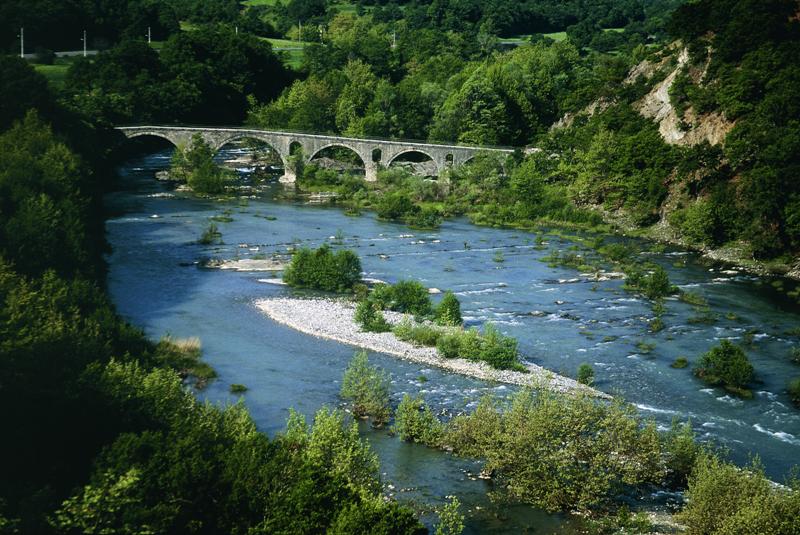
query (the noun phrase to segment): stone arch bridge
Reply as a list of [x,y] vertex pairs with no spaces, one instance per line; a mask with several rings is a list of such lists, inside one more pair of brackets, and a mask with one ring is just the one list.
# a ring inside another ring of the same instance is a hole
[[128,138],[134,138],[142,136],[152,136],[165,139],[177,146],[187,146],[195,134],[199,134],[214,151],[233,141],[245,138],[251,138],[264,142],[276,151],[284,164],[285,174],[280,178],[281,182],[292,183],[296,181],[296,171],[289,159],[295,147],[301,147],[303,163],[307,163],[321,151],[330,147],[342,147],[353,150],[363,161],[366,181],[376,181],[379,167],[387,167],[400,156],[409,153],[420,153],[429,157],[435,164],[437,177],[446,167],[462,165],[471,159],[480,152],[494,152],[502,154],[511,154],[514,149],[504,148],[490,148],[475,146],[442,144],[393,140],[364,139],[335,136],[241,128],[210,127],[158,126],[129,126],[116,128]]

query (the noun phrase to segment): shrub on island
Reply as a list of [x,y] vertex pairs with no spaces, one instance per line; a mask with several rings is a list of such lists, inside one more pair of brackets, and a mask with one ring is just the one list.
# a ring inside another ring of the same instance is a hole
[[461,326],[463,322],[459,301],[452,291],[446,291],[439,305],[435,308],[434,317],[437,324],[445,326]]
[[721,386],[738,395],[749,398],[753,395],[747,388],[748,383],[753,379],[754,370],[742,348],[732,343],[728,340],[722,340],[721,344],[713,348],[701,356],[697,366],[694,370],[694,374],[708,384]]
[[591,365],[587,363],[583,363],[579,365],[577,373],[577,381],[582,384],[587,385],[591,385],[594,383],[595,373]]
[[750,533],[772,533],[779,534],[800,533],[800,485],[796,477],[791,478],[786,486],[775,485],[764,473],[764,469],[757,458],[748,466],[742,468],[722,459],[716,455],[707,453],[700,455],[692,470],[686,494],[686,505],[677,518],[688,527],[687,533],[729,534]]
[[343,293],[352,291],[354,285],[361,280],[361,264],[357,255],[349,250],[341,250],[334,253],[328,245],[323,245],[315,250],[303,248],[295,252],[290,264],[284,272],[283,279],[289,286]]
[[380,333],[392,330],[379,307],[372,300],[366,299],[359,302],[356,308],[354,316],[356,323],[360,326],[363,331]]
[[460,336],[457,334],[445,334],[438,339],[436,347],[438,352],[442,357],[450,359],[459,357],[461,348]]
[[387,373],[383,370],[369,364],[366,350],[362,350],[355,353],[344,374],[340,394],[342,398],[351,402],[354,416],[359,417],[372,417],[374,425],[381,426],[388,422],[391,414],[389,402],[389,381]]
[[796,377],[789,382],[787,389],[789,394],[792,401],[796,406],[800,407],[800,377]]
[[649,300],[657,300],[673,294],[678,293],[678,288],[671,284],[667,272],[660,266],[656,266],[650,273],[646,273],[637,266],[630,266],[624,269],[627,277],[625,284],[626,289],[644,294]]
[[469,360],[485,362],[497,369],[508,369],[518,371],[526,371],[525,367],[520,363],[519,358],[516,339],[504,336],[493,324],[486,323],[483,334],[474,328],[441,334],[436,343],[437,350],[443,358],[464,358]]
[[608,403],[601,403],[587,395],[575,395],[559,393],[545,389],[534,391],[524,388],[505,401],[486,396],[472,413],[455,416],[447,425],[442,443],[452,448],[457,455],[485,459],[485,470],[492,473],[495,486],[507,493],[508,498],[527,503],[552,511],[598,511],[611,504],[623,492],[661,482],[663,475],[662,449],[655,423],[640,418],[635,408],[618,400]]
[[170,175],[187,183],[195,193],[210,195],[224,193],[228,176],[213,160],[213,150],[203,139],[199,134],[194,134],[188,146],[181,146],[176,149],[171,162]]
[[431,447],[439,447],[443,433],[443,426],[434,415],[420,396],[413,397],[405,394],[396,411],[394,424],[391,429],[404,441],[421,443]]
[[394,333],[397,338],[404,341],[410,342],[416,345],[432,347],[436,346],[440,338],[443,334],[441,330],[433,326],[424,324],[418,325],[411,325],[409,321],[408,325],[401,324],[394,329]]
[[383,309],[412,314],[421,317],[430,314],[432,310],[432,306],[427,288],[418,281],[410,280],[402,280],[392,285],[386,284],[378,284],[374,288],[369,297],[373,300]]

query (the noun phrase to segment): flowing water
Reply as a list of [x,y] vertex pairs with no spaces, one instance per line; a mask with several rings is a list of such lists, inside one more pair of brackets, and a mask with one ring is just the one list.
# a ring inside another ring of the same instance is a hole
[[[205,358],[220,374],[201,395],[215,402],[234,403],[240,397],[227,393],[231,383],[242,383],[249,388],[243,399],[260,428],[271,435],[283,428],[290,407],[310,416],[322,405],[337,406],[341,377],[354,348],[304,335],[270,321],[253,306],[255,298],[291,294],[292,289],[263,282],[270,274],[199,269],[195,263],[204,258],[231,258],[283,252],[294,244],[315,247],[338,237],[361,257],[366,276],[391,282],[411,277],[430,287],[453,290],[459,296],[467,326],[490,321],[519,341],[520,350],[530,361],[573,377],[579,363],[588,362],[595,368],[597,388],[622,395],[665,429],[673,418],[690,419],[698,435],[729,448],[735,461],[746,462],[750,454],[759,454],[770,476],[779,480],[800,458],[800,410],[793,407],[785,390],[787,379],[800,374],[800,367],[790,363],[788,355],[799,339],[785,333],[800,325],[797,309],[758,279],[709,264],[693,255],[679,250],[641,254],[665,267],[673,284],[704,296],[718,319],[712,324],[691,322],[696,312],[690,304],[667,300],[663,332],[648,334],[646,321],[653,316],[648,302],[624,291],[620,280],[586,281],[570,268],[551,267],[539,260],[554,248],[567,249],[569,240],[545,233],[546,247],[536,244],[537,233],[477,227],[464,220],[447,221],[437,231],[414,231],[402,225],[377,221],[371,212],[355,218],[345,216],[341,209],[272,200],[278,185],[257,198],[221,203],[168,194],[169,188],[153,179],[154,172],[169,165],[168,151],[137,159],[122,169],[122,190],[109,196],[108,203],[117,215],[106,223],[111,246],[109,288],[120,313],[155,339],[167,333],[177,337],[200,336]],[[441,505],[448,494],[458,495],[468,512],[466,533],[551,533],[568,528],[569,521],[522,506],[497,505],[488,500],[489,484],[476,478],[481,465],[421,447],[364,427],[363,431],[380,457],[389,493],[426,507]],[[390,373],[395,404],[406,393],[421,393],[436,412],[455,412],[472,408],[484,393],[507,395],[513,388],[430,369],[375,353],[369,358]],[[669,366],[680,355],[692,361],[725,337],[744,344],[758,377],[753,400],[740,400],[719,389],[707,387],[692,376],[690,369],[674,369]],[[195,243],[212,216],[231,209],[232,222],[218,224],[225,244],[206,246]]]

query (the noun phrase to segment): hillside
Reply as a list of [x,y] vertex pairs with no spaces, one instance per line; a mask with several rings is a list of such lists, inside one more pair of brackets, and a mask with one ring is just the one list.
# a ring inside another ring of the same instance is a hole
[[[800,151],[798,75],[798,23],[796,2],[708,2],[689,4],[677,10],[671,26],[677,40],[633,66],[618,89],[597,99],[579,113],[567,115],[554,125],[552,138],[570,138],[574,149],[589,149],[600,125],[613,126],[611,137],[623,141],[627,136],[623,132],[639,120],[629,116],[631,110],[656,128],[663,147],[650,146],[673,160],[661,166],[648,191],[638,195],[621,194],[622,199],[607,194],[614,189],[613,177],[607,174],[590,179],[589,197],[572,197],[580,204],[600,204],[618,223],[626,213],[631,227],[642,227],[646,235],[695,247],[709,253],[712,257],[742,263],[755,270],[796,273],[797,255],[800,246],[797,174]],[[645,162],[631,162],[625,186],[629,189]],[[628,108],[627,118],[622,124],[608,119]],[[651,128],[647,125],[639,125],[638,134]]]

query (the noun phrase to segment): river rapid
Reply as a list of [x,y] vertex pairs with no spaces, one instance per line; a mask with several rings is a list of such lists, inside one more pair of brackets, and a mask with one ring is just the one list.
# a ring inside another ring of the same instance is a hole
[[[800,367],[789,362],[789,352],[800,340],[786,332],[800,326],[798,308],[757,278],[709,263],[695,255],[678,249],[641,254],[664,267],[675,285],[703,296],[719,319],[713,324],[693,323],[694,307],[676,300],[667,300],[664,331],[647,333],[647,320],[653,316],[648,302],[624,291],[620,280],[586,281],[573,269],[549,266],[540,260],[554,248],[566,250],[572,243],[554,234],[477,227],[464,220],[446,221],[438,231],[414,231],[403,225],[378,221],[370,212],[358,217],[346,217],[341,209],[274,200],[277,184],[252,199],[214,202],[171,193],[170,187],[154,179],[155,172],[169,166],[169,150],[133,160],[121,168],[121,189],[106,198],[112,215],[105,226],[113,251],[109,256],[109,290],[120,314],[154,338],[199,336],[204,356],[220,376],[198,395],[217,403],[235,403],[241,396],[229,394],[229,386],[237,382],[250,388],[242,397],[260,429],[271,435],[283,428],[290,407],[311,417],[320,406],[337,406],[341,377],[354,350],[348,346],[308,336],[271,321],[253,305],[258,298],[297,294],[289,288],[264,282],[271,274],[201,269],[196,262],[210,258],[226,259],[284,252],[293,245],[316,247],[337,236],[360,256],[366,276],[391,282],[411,277],[428,286],[456,291],[468,326],[491,322],[519,341],[520,350],[530,361],[573,378],[580,363],[587,362],[595,368],[597,389],[620,394],[665,430],[673,418],[690,419],[698,436],[728,448],[739,463],[758,453],[769,476],[780,481],[792,465],[800,463],[800,410],[793,407],[785,390],[788,379],[800,374]],[[492,503],[486,496],[491,484],[477,478],[481,464],[406,443],[362,425],[363,432],[379,455],[388,493],[428,509],[445,503],[445,495],[457,494],[467,514],[467,533],[551,533],[569,531],[570,521],[523,506]],[[474,407],[483,394],[509,395],[514,388],[422,367],[390,356],[370,354],[371,361],[390,372],[395,404],[406,393],[421,393],[436,412],[450,414]],[[749,343],[746,350],[758,376],[753,400],[741,400],[696,380],[689,369],[674,369],[669,366],[680,355],[692,362],[723,338]],[[195,243],[210,219],[228,209],[234,221],[217,223],[225,244],[204,246]],[[239,156],[237,149],[225,149],[220,158]],[[548,246],[535,244],[540,235]]]

